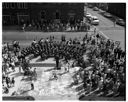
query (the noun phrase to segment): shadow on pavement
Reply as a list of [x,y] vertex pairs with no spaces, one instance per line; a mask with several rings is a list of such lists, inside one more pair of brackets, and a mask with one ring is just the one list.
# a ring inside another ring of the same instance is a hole
[[36,60],[36,62],[45,61],[40,58]]
[[79,97],[79,100],[82,101],[125,101],[125,97],[101,97],[103,96],[100,97],[92,95],[93,96],[87,96],[81,95],[83,96]]
[[32,78],[28,76],[25,78],[21,79],[21,81],[31,81],[32,79]]
[[48,72],[56,69],[56,67],[53,68],[49,69],[48,69],[43,72]]
[[18,73],[20,72],[12,74],[11,75],[11,76],[16,77],[23,76],[23,73]]
[[6,101],[17,100],[24,100],[22,101],[29,100],[27,101],[31,100],[35,100],[35,98],[31,96],[11,96],[9,97],[2,97],[2,100]]
[[68,72],[65,72],[57,74],[60,75],[60,76],[66,74]]

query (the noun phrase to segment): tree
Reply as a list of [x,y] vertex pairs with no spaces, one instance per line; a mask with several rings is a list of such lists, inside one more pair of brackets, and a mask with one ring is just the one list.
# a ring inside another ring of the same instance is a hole
[[99,6],[102,10],[107,11],[108,11],[108,3],[100,3]]

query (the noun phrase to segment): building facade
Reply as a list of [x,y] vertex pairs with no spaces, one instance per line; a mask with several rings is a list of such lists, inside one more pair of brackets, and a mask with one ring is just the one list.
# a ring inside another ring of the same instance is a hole
[[108,3],[109,8],[108,6],[108,12],[109,12],[119,17],[124,19],[125,21],[126,19],[126,3]]
[[2,4],[2,12],[3,24],[6,25],[18,25],[22,23],[23,22],[29,22],[29,23],[33,21],[34,20],[45,20],[49,21],[50,20],[54,21],[67,22],[71,20],[74,20],[83,19],[84,11],[84,3],[22,3],[7,3],[7,2]]
[[26,3],[3,3],[2,6],[2,20],[4,25],[16,25],[20,23],[21,18],[23,18],[23,16],[27,18],[29,18],[29,11],[30,9],[28,4]]

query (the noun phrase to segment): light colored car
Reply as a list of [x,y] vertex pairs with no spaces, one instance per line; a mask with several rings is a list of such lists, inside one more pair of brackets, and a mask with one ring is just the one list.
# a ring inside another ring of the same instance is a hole
[[86,18],[90,21],[92,19],[92,15],[90,13],[86,13]]
[[89,13],[85,13],[85,15],[87,18],[93,16]]
[[95,25],[99,25],[99,20],[97,16],[93,16],[91,20],[91,24]]

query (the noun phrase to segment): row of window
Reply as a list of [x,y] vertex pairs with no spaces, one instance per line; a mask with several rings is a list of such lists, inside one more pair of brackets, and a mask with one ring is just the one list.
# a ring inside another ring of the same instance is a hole
[[28,7],[27,3],[3,3],[2,7],[5,9],[11,9],[9,8],[14,9],[16,8],[21,9],[27,9]]

